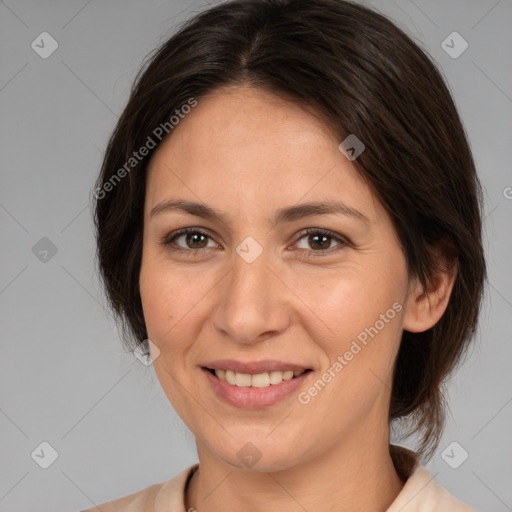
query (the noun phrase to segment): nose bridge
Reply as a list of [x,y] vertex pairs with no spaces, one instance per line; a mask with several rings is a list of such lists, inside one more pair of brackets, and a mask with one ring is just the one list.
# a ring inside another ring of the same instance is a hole
[[288,322],[285,304],[286,299],[283,295],[285,289],[271,270],[272,262],[269,250],[258,249],[253,241],[249,240],[245,243],[241,243],[233,255],[231,271],[223,283],[221,290],[221,295],[216,305],[212,318],[215,328],[222,331],[238,342],[249,343],[256,340],[266,333],[272,332],[275,334],[285,328]]

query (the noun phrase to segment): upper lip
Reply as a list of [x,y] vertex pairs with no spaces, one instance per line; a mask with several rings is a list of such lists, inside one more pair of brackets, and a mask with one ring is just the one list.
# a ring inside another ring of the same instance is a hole
[[211,369],[231,370],[240,373],[255,374],[273,371],[297,371],[310,369],[308,367],[298,364],[275,360],[250,361],[246,362],[229,359],[224,359],[207,362],[202,366]]

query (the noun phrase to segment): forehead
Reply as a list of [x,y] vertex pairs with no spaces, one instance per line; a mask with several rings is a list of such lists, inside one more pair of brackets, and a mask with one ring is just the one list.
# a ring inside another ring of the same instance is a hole
[[242,87],[231,87],[218,90],[200,100],[191,112],[183,117],[168,137],[160,145],[148,165],[147,210],[164,199],[183,198],[217,204],[223,210],[235,207],[243,214],[244,208],[265,208],[272,205],[295,204],[302,198],[309,201],[338,200],[353,204],[370,203],[372,194],[354,166],[338,149],[339,141],[326,124],[308,108],[257,89]]
[[[255,88],[230,86],[216,90],[204,97],[197,100],[198,105],[182,118],[158,149],[154,157],[155,160],[161,152],[178,152],[191,158],[202,159],[222,156],[227,157],[238,154],[248,157],[252,151],[259,153],[259,161],[274,160],[278,157],[294,157],[302,149],[302,153],[312,146],[316,146],[315,155],[317,159],[324,148],[338,145],[337,138],[331,133],[326,125],[309,106],[303,106]],[[257,162],[251,168],[258,168]]]

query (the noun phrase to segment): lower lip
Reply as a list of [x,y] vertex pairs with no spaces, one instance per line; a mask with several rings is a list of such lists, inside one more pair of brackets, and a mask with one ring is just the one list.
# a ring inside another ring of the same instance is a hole
[[296,391],[304,382],[313,371],[305,372],[299,376],[286,381],[284,380],[279,384],[266,386],[262,388],[250,387],[239,387],[228,383],[220,379],[205,368],[201,368],[203,372],[218,396],[229,404],[240,408],[253,409],[262,408],[273,405]]

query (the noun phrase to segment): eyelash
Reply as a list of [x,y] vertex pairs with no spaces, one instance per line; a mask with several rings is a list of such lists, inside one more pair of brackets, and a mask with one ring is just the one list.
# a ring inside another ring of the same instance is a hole
[[[351,243],[348,240],[341,237],[329,230],[321,228],[308,228],[302,232],[297,242],[307,236],[312,234],[321,235],[331,238],[340,244],[334,248],[306,251],[312,253],[307,257],[323,257],[337,252]],[[171,244],[182,235],[185,235],[190,233],[203,235],[211,239],[213,239],[207,232],[195,227],[181,229],[166,236],[161,245],[165,246],[169,251],[187,252],[194,257],[199,255],[206,248],[194,249],[179,247],[172,247]]]

